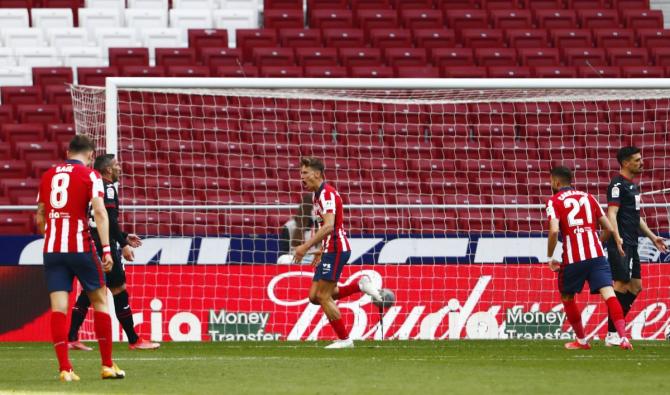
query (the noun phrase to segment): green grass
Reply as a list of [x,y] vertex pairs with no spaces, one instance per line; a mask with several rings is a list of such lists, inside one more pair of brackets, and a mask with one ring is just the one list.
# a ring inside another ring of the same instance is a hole
[[561,342],[543,341],[418,341],[413,342],[357,342],[354,350],[323,350],[324,343],[165,343],[159,351],[128,351],[124,344],[115,345],[115,359],[128,376],[125,380],[103,381],[99,379],[99,356],[97,352],[71,352],[71,359],[82,381],[78,383],[60,383],[57,379],[55,356],[49,343],[0,343],[0,393],[15,392],[43,393],[202,394],[214,393],[221,394],[257,393],[276,394],[515,394],[670,394],[670,344],[663,342],[634,342],[635,352],[606,348],[597,341],[591,351],[565,351]]

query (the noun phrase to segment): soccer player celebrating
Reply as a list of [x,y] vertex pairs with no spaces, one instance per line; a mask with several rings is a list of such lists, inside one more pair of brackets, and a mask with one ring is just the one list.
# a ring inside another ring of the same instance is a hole
[[343,267],[347,262],[351,254],[351,248],[344,229],[344,215],[342,198],[332,186],[325,182],[324,165],[321,160],[311,157],[301,158],[301,178],[304,186],[314,193],[313,202],[319,226],[318,231],[308,240],[296,248],[294,254],[294,263],[300,263],[307,252],[312,247],[322,242],[322,254],[313,260],[312,265],[316,269],[309,292],[309,299],[311,303],[320,305],[339,339],[326,347],[330,349],[353,348],[355,343],[350,339],[342,321],[340,311],[334,301],[362,291],[370,296],[374,301],[381,301],[379,290],[374,288],[369,277],[364,277],[357,283],[353,283],[343,287],[337,286]]
[[[109,234],[113,264],[111,272],[106,276],[106,284],[113,295],[116,315],[127,336],[130,349],[157,349],[161,344],[148,341],[139,337],[134,328],[134,323],[129,302],[129,296],[126,289],[126,278],[117,243],[121,246],[123,257],[128,261],[133,261],[134,257],[133,248],[141,246],[141,240],[137,235],[125,233],[121,231],[118,220],[119,214],[119,203],[117,185],[121,168],[118,162],[112,154],[105,154],[97,157],[94,163],[94,169],[100,173],[103,179],[104,201],[109,220]],[[78,341],[78,332],[86,316],[90,303],[87,293],[82,291],[77,300],[72,310],[72,317],[69,335],[69,349],[90,351],[91,348]],[[91,234],[97,249],[101,252],[101,242],[99,233],[95,223],[91,218],[90,222]]]
[[[108,219],[103,200],[104,193],[102,180],[98,172],[87,167],[93,156],[94,144],[87,136],[77,135],[69,142],[68,161],[50,169],[42,176],[39,189],[36,219],[38,230],[45,235],[43,255],[46,280],[50,295],[51,311],[51,332],[58,361],[61,381],[80,381],[74,372],[68,356],[67,325],[68,294],[71,290],[74,277],[78,277],[94,308],[94,331],[98,339],[102,363],[102,379],[118,379],[126,376],[112,360],[112,327],[107,304],[103,270],[109,273],[113,264],[109,242]],[[97,255],[91,239],[88,223],[89,202],[92,206],[94,220],[99,230],[102,253],[102,263]]]
[[[601,242],[608,239],[613,231],[612,226],[595,198],[590,194],[573,189],[571,185],[573,176],[571,170],[565,167],[557,167],[551,170],[551,184],[554,195],[547,201],[546,211],[549,222],[548,249],[548,260],[550,269],[558,273],[558,285],[566,315],[576,335],[576,340],[565,344],[566,349],[591,349],[585,335],[581,320],[581,313],[574,300],[575,293],[580,293],[587,280],[592,293],[600,293],[607,305],[609,316],[613,321],[616,329],[622,339],[620,348],[633,350],[625,335],[625,323],[623,311],[614,293],[610,268],[605,258]],[[558,240],[559,230],[563,237],[563,251],[562,264],[552,259]],[[598,238],[596,220],[603,229],[602,235]]]
[[[633,182],[634,178],[642,172],[643,163],[640,151],[637,147],[628,146],[620,149],[617,154],[617,160],[620,165],[620,173],[614,177],[608,187],[607,194],[608,206],[607,215],[613,226],[613,238],[607,241],[608,258],[614,281],[614,287],[615,293],[621,305],[625,316],[629,311],[634,301],[642,289],[641,270],[638,249],[638,236],[640,232],[651,240],[654,245],[662,252],[668,252],[664,239],[654,234],[640,215],[640,192],[638,186]],[[611,319],[608,322],[608,332],[605,341],[606,346],[614,346],[619,344],[621,340]]]

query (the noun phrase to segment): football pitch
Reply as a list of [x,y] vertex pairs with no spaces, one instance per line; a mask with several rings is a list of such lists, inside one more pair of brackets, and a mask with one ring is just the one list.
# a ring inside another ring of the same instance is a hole
[[602,342],[595,342],[591,351],[565,351],[561,341],[421,341],[383,342],[359,341],[355,349],[323,350],[324,343],[305,342],[239,343],[166,343],[157,351],[129,351],[124,344],[114,344],[115,359],[128,376],[125,380],[103,381],[99,378],[99,352],[71,352],[71,359],[82,381],[77,383],[62,383],[57,380],[56,363],[51,343],[0,343],[0,393],[207,394],[478,394],[664,394],[670,393],[670,345],[666,342],[634,342],[635,350],[631,352],[604,347]]

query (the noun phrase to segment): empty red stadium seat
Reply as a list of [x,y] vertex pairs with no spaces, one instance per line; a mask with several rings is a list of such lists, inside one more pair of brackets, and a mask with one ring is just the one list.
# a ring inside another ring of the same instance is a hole
[[622,26],[619,20],[619,15],[617,10],[601,9],[582,9],[577,12],[579,24],[583,28],[618,28]]
[[52,141],[63,142],[69,142],[75,135],[75,128],[74,124],[49,124],[46,129],[46,133],[47,139]]
[[469,48],[435,48],[431,50],[430,58],[433,64],[438,67],[445,66],[466,66],[474,64],[474,57],[473,50]]
[[517,66],[517,51],[513,48],[476,48],[474,51],[475,58],[479,66]]
[[648,65],[649,61],[648,51],[644,48],[607,48],[607,55],[611,66],[643,66]]
[[263,16],[264,20],[264,28],[271,28],[280,29],[285,28],[303,28],[304,24],[303,13],[302,9],[271,9],[265,11]]
[[559,48],[575,47],[582,48],[591,47],[593,46],[593,42],[590,29],[553,29],[551,32],[551,36],[554,47]]
[[148,48],[109,48],[108,52],[110,66],[149,66],[149,53]]
[[32,71],[33,79],[33,84],[37,86],[42,86],[72,83],[73,81],[73,77],[72,68],[68,67],[33,67]]
[[56,160],[59,156],[58,144],[55,142],[49,142],[44,141],[40,142],[17,142],[15,145],[15,149],[19,159],[30,161],[37,160]]
[[670,29],[637,29],[637,34],[640,42],[640,46],[649,48],[662,47],[670,47]]
[[295,56],[292,48],[253,48],[253,58],[254,64],[261,67],[264,66],[291,66],[295,64]]
[[72,103],[71,90],[69,86],[65,85],[62,86],[58,85],[52,85],[44,87],[46,102],[50,104],[58,104],[63,105]]
[[[127,214],[124,214],[129,222],[134,224],[133,230],[141,235],[146,236],[150,235],[152,236],[163,235],[167,236],[173,234],[173,222],[171,217],[156,212],[132,211]],[[132,191],[136,193],[138,191]]]
[[464,47],[477,48],[492,48],[504,46],[504,41],[503,30],[499,29],[462,29],[461,34]]
[[211,236],[216,236],[225,233],[224,227],[221,220],[221,215],[218,211],[196,212],[192,212],[172,212],[170,222],[173,223],[173,227],[179,234],[188,235]]
[[396,77],[401,78],[440,78],[440,72],[439,68],[433,66],[427,65],[422,66],[395,66],[395,73]]
[[265,10],[276,9],[303,9],[303,0],[264,0],[263,2]]
[[316,9],[311,11],[311,15],[309,19],[311,28],[319,29],[332,28],[354,28],[353,14],[351,10],[345,9]]
[[252,60],[252,52],[254,48],[265,47],[278,47],[278,35],[276,29],[238,29],[236,32],[236,42],[237,48],[241,49],[243,58],[246,62]]
[[12,123],[16,121],[14,114],[14,111],[13,106],[7,105],[0,105],[0,125]]
[[662,78],[666,77],[664,67],[660,66],[623,66],[622,69],[622,73],[624,78]]
[[402,25],[407,29],[440,29],[444,27],[444,20],[442,12],[440,10],[432,9],[403,9],[400,14]]
[[448,78],[487,78],[487,71],[486,67],[472,66],[441,66],[441,76]]
[[596,42],[596,46],[603,48],[622,47],[635,47],[635,37],[632,29],[620,29],[593,29],[594,36]]
[[2,135],[2,141],[14,143],[19,142],[37,142],[45,140],[45,127],[44,123],[21,123],[17,124],[7,123],[2,125],[0,131]]
[[259,73],[258,67],[251,65],[244,65],[234,66],[219,66],[215,68],[214,76],[225,77],[258,77]]
[[336,48],[316,48],[296,48],[295,51],[297,64],[305,66],[338,66],[338,52]]
[[495,28],[504,29],[521,29],[532,28],[533,26],[531,11],[529,10],[505,9],[497,9],[489,11],[492,22],[492,26]]
[[365,47],[366,45],[365,35],[362,29],[348,28],[322,28],[322,34],[324,41],[326,47],[343,48],[350,48]]
[[560,51],[556,48],[520,48],[516,51],[518,52],[521,65],[528,66],[551,66],[560,64]]
[[7,86],[0,88],[1,99],[3,104],[15,105],[20,104],[40,104],[44,101],[41,90],[36,86]]
[[576,78],[577,76],[576,68],[572,67],[562,66],[536,66],[534,69],[534,76],[540,78]]
[[33,214],[17,212],[8,212],[4,213],[0,213],[0,234],[7,235],[23,235],[33,233]]
[[17,115],[20,123],[40,123],[44,124],[53,123],[60,123],[61,119],[60,107],[57,105],[42,105],[25,104],[21,105],[17,105]]
[[647,10],[650,8],[650,4],[649,0],[612,0],[612,8],[621,10],[630,9],[643,9]]
[[164,66],[156,66],[152,67],[148,66],[127,66],[122,68],[121,73],[122,76],[135,77],[163,77],[167,74]]
[[383,64],[382,50],[378,48],[339,48],[339,58],[342,65],[347,67],[358,66],[379,66]]
[[525,0],[526,8],[531,9],[559,9],[563,8],[563,2],[560,0]]
[[173,77],[210,77],[210,69],[208,66],[186,65],[177,65],[175,66],[168,66],[167,71],[167,75]]
[[118,67],[78,67],[77,70],[77,75],[78,83],[83,85],[104,86],[105,84],[105,79],[108,77],[114,77],[119,75],[119,71]]
[[406,48],[412,46],[412,39],[410,30],[395,28],[376,28],[369,31],[369,36],[373,47],[380,48],[388,48],[395,47]]
[[505,29],[506,42],[509,47],[522,48],[543,48],[548,46],[548,35],[546,29]]
[[670,47],[655,47],[651,49],[651,56],[655,65],[658,66],[670,66]]
[[243,61],[242,57],[241,50],[237,48],[228,48],[206,47],[201,49],[201,56],[202,64],[209,67],[213,70],[220,66],[237,66],[242,65]]
[[589,78],[621,78],[621,68],[614,66],[579,66],[578,69],[578,77]]
[[448,9],[445,13],[447,21],[447,26],[452,29],[459,31],[463,29],[485,29],[489,28],[489,25],[487,11],[475,9],[468,10],[458,9]]
[[212,47],[219,48],[223,48],[228,47],[228,33],[226,29],[188,29],[188,44],[189,48],[195,48],[199,57],[202,48],[208,48]]
[[492,67],[488,67],[488,77],[493,78],[530,78],[532,75],[532,71],[530,67],[518,66],[494,66]]
[[384,57],[388,65],[393,66],[421,66],[426,64],[427,60],[427,51],[422,48],[386,48],[384,51]]
[[322,47],[322,42],[321,31],[318,29],[286,28],[279,30],[279,39],[282,46],[290,48],[307,47]]
[[8,179],[12,178],[17,179],[25,179],[28,175],[28,168],[25,161],[21,160],[6,160],[4,161],[0,161],[0,179]]
[[377,10],[371,9],[358,10],[356,14],[356,21],[358,26],[368,32],[372,29],[385,28],[389,28],[394,29],[399,27],[400,25],[397,11],[390,9],[386,10],[382,9]]
[[604,0],[567,0],[567,9],[604,9]]
[[445,11],[450,9],[463,10],[469,10],[479,8],[480,4],[480,0],[436,0],[436,7]]
[[655,28],[656,29],[663,29],[663,12],[660,10],[628,9],[623,9],[621,12],[624,23],[627,28],[642,29],[642,28],[649,29]]
[[301,66],[281,66],[271,65],[269,66],[261,66],[259,75],[262,77],[289,78],[298,78],[303,76],[303,72]]
[[340,66],[320,66],[304,66],[304,76],[310,78],[342,78],[347,77],[347,71],[346,67]]
[[355,10],[364,9],[387,9],[393,7],[389,0],[351,0],[351,8]]
[[552,29],[573,29],[577,27],[577,16],[575,10],[549,9],[537,9],[535,12],[535,19],[539,28]]
[[456,38],[454,30],[441,28],[422,28],[420,29],[414,29],[413,32],[414,43],[416,47],[420,47],[429,49],[442,47],[443,48],[456,47]]
[[566,65],[575,66],[591,65],[592,66],[608,66],[605,49],[601,48],[563,48],[563,58]]
[[434,4],[433,5],[433,0],[392,0],[391,2],[395,8],[402,11],[408,9],[423,9],[432,8]]
[[188,66],[196,64],[196,50],[193,48],[155,48],[156,65],[169,66]]

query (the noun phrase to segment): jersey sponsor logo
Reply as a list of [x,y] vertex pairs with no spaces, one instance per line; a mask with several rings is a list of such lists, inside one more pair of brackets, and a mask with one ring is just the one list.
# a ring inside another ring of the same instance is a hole
[[323,207],[324,211],[335,210],[336,207],[335,202],[334,200],[327,200],[323,202]]
[[107,195],[107,199],[109,199],[111,200],[115,198],[115,190],[113,186],[109,186],[107,189],[106,193]]
[[614,186],[612,189],[611,194],[612,194],[612,198],[619,198],[620,194],[620,190],[618,186]]

